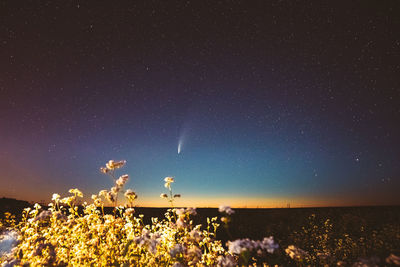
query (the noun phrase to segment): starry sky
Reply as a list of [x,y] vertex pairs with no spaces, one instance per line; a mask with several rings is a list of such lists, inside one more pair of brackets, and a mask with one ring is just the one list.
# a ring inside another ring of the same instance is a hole
[[127,187],[136,191],[139,196],[137,204],[141,206],[167,206],[158,196],[165,191],[162,178],[174,175],[173,191],[183,196],[176,204],[211,208],[224,203],[236,207],[334,206],[399,204],[400,175],[400,6],[397,1],[114,1],[9,1],[0,1],[0,196],[35,201],[49,201],[54,191],[66,196],[69,188],[79,188],[87,196],[112,186],[111,181],[98,170],[109,160],[127,160],[127,165],[117,173],[131,175]]

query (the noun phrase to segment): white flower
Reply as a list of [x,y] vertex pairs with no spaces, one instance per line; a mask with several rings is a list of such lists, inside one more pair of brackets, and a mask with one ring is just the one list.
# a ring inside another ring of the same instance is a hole
[[279,246],[274,240],[272,236],[268,237],[265,237],[260,243],[260,247],[264,250],[265,250],[269,253],[273,253],[275,250],[279,248]]
[[101,196],[106,197],[108,193],[108,191],[106,190],[102,190],[98,192],[100,193],[97,195]]
[[108,164],[107,162],[106,164],[106,168],[110,170],[114,169],[114,160],[109,160]]
[[174,182],[174,178],[172,177],[168,177],[164,178],[164,181],[167,183],[173,183]]
[[197,213],[196,208],[192,207],[188,207],[186,210],[186,212],[190,215],[197,215]]
[[148,250],[153,254],[156,254],[157,252],[157,246],[160,242],[160,234],[156,232],[157,233],[150,233],[150,231],[145,228],[142,231],[142,235],[137,237],[134,237],[133,241],[140,246],[147,246]]
[[126,163],[126,161],[124,160],[115,162],[114,160],[110,160],[107,164],[106,162],[106,168],[110,170],[112,170],[117,169],[123,167]]
[[76,187],[75,189],[71,189],[70,188],[69,193],[74,194],[74,195],[79,197],[83,197],[83,193],[78,189]]
[[172,177],[167,177],[163,180],[165,181],[165,186],[164,184],[165,188],[166,188],[170,189],[171,187],[170,188],[171,183],[175,182],[174,181],[174,178]]
[[230,206],[226,206],[222,205],[219,207],[219,212],[229,214],[227,215],[232,215],[235,211],[230,208]]
[[126,191],[124,195],[128,200],[128,201],[133,202],[137,197],[136,193],[130,189],[126,190]]
[[125,175],[120,176],[118,180],[116,182],[117,185],[121,187],[123,187],[126,182],[128,181],[129,177],[126,173]]
[[181,208],[182,209],[175,209],[175,211],[178,216],[185,215],[186,211],[185,213],[185,209]]
[[164,198],[167,199],[168,197],[168,195],[164,193],[165,194],[161,194],[160,197],[160,198]]
[[243,251],[249,250],[250,251],[256,251],[259,253],[257,254],[262,254],[263,251],[267,251],[268,253],[272,253],[279,247],[277,243],[274,242],[273,237],[266,237],[261,241],[256,241],[248,239],[249,238],[243,239],[239,239],[234,241],[230,241],[227,243],[229,250],[230,254],[239,254]]
[[60,199],[60,195],[55,193],[52,195],[52,200],[54,201],[58,201]]
[[245,243],[240,239],[233,241],[228,241],[228,248],[230,253],[233,254],[239,254],[244,250],[246,250]]
[[125,215],[129,216],[130,215],[134,214],[135,212],[134,208],[129,208],[125,210]]
[[251,240],[247,238],[245,239],[239,239],[232,242],[227,242],[229,243],[228,248],[229,246],[229,252],[232,254],[239,254],[243,251],[248,250],[252,250],[254,246],[254,241]]

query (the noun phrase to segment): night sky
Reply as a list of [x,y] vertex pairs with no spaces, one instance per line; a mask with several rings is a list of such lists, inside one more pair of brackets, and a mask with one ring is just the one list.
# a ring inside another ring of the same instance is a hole
[[98,170],[109,160],[127,160],[127,166],[118,173],[131,175],[127,187],[136,191],[139,196],[137,204],[143,206],[167,206],[166,202],[158,197],[165,192],[163,177],[175,176],[174,192],[183,194],[177,205],[252,207],[320,206],[400,204],[400,43],[400,5],[397,1],[124,1],[0,1],[0,196],[10,197],[32,201],[49,201],[54,191],[65,196],[70,188],[79,188],[87,196],[112,186],[111,181]]

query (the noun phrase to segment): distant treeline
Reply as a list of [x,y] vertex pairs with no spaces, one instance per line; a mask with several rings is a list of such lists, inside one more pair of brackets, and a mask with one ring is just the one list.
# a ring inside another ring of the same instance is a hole
[[3,217],[5,212],[9,212],[17,216],[20,215],[24,208],[33,206],[29,202],[12,198],[7,198],[4,197],[0,198],[0,218],[2,218]]

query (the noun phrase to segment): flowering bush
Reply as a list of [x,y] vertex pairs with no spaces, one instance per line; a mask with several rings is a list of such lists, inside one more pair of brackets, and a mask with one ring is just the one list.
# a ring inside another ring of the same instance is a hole
[[[166,177],[164,181],[169,193],[160,196],[167,199],[171,206],[167,211],[164,219],[152,218],[152,224],[144,225],[142,214],[136,217],[133,203],[137,196],[133,189],[124,190],[124,186],[129,179],[129,175],[123,175],[116,179],[115,170],[121,168],[125,165],[125,161],[109,161],[106,166],[101,168],[101,172],[110,176],[115,185],[109,190],[102,190],[96,195],[92,195],[93,203],[89,204],[85,202],[81,211],[76,204],[78,199],[83,197],[82,192],[77,189],[69,190],[70,195],[63,198],[57,194],[53,194],[52,201],[47,209],[42,208],[39,204],[35,204],[33,208],[26,208],[23,212],[21,222],[17,225],[13,224],[13,238],[18,234],[19,243],[8,253],[3,253],[0,261],[4,266],[21,265],[55,265],[59,266],[92,265],[155,266],[235,266],[239,257],[238,253],[228,251],[223,246],[220,241],[216,239],[216,231],[219,226],[217,216],[208,220],[208,226],[204,230],[201,225],[194,225],[191,218],[196,215],[196,208],[173,208],[174,199],[181,195],[172,193],[173,177]],[[277,246],[271,237],[267,239],[242,248],[241,252],[247,249],[253,249],[262,250],[266,253],[273,253]],[[104,214],[104,201],[107,201],[114,206],[114,214]],[[117,206],[119,194],[123,194],[129,204],[125,206]],[[17,242],[15,237],[11,242],[7,241],[8,247]],[[233,212],[228,206],[229,213]]]
[[[297,265],[301,266],[310,265],[347,265],[342,259],[348,260],[355,243],[351,240],[335,239],[337,245],[333,246],[330,237],[331,225],[328,220],[321,229],[313,223],[309,229],[304,228],[305,233],[315,241],[311,246],[299,239],[302,248],[291,245],[281,249],[272,236],[261,240],[241,239],[233,240],[229,230],[229,224],[235,211],[228,206],[220,206],[219,211],[223,215],[218,219],[217,217],[207,218],[207,225],[194,225],[193,218],[197,213],[196,208],[174,208],[174,201],[181,194],[173,194],[172,185],[176,180],[172,177],[167,177],[163,180],[168,193],[163,193],[159,196],[167,200],[171,207],[162,219],[151,218],[151,224],[145,224],[142,215],[135,216],[134,202],[138,195],[131,189],[124,190],[124,186],[130,177],[126,174],[116,178],[115,171],[123,167],[126,161],[111,161],[99,170],[112,178],[113,186],[110,190],[102,190],[96,195],[91,196],[93,203],[89,204],[85,202],[81,207],[76,204],[83,195],[79,189],[69,189],[70,196],[62,198],[57,194],[53,194],[51,202],[46,209],[38,204],[23,210],[22,218],[18,224],[12,214],[6,214],[5,219],[0,222],[0,263],[4,266],[24,266],[28,265],[63,266],[89,265],[126,266],[247,266]],[[221,222],[231,240],[224,244],[215,237]],[[400,258],[393,253],[384,261],[388,264],[400,266]],[[105,213],[105,200],[114,207],[112,215]],[[362,264],[366,262],[377,262],[376,258],[360,259],[354,264]],[[118,197],[124,195],[127,205],[118,207]],[[297,233],[298,237],[305,240],[306,236]]]

